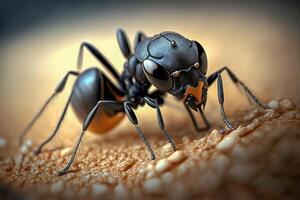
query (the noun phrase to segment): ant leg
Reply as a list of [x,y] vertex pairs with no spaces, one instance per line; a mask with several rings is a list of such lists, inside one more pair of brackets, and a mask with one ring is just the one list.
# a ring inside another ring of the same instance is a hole
[[23,142],[25,136],[34,124],[44,111],[48,105],[58,93],[60,93],[64,88],[66,83],[69,76],[69,75],[73,75],[75,76],[79,75],[79,73],[75,71],[69,71],[63,78],[59,83],[56,88],[54,92],[46,101],[41,108],[33,118],[30,122],[23,130],[20,134],[19,137],[19,144],[21,145]]
[[223,120],[227,126],[228,128],[233,129],[234,129],[233,125],[232,125],[227,116],[224,109],[224,92],[222,79],[221,74],[219,71],[217,74],[217,85],[218,95],[218,99],[220,106],[221,113]]
[[131,55],[131,50],[128,42],[128,38],[124,31],[122,29],[118,29],[116,34],[118,43],[122,53],[125,58],[129,59]]
[[158,102],[155,98],[155,100],[148,97],[144,97],[145,101],[150,107],[155,108],[156,108],[157,118],[160,129],[163,131],[164,135],[171,145],[174,151],[176,151],[176,147],[174,142],[169,134],[165,129],[165,127],[162,115],[159,107]]
[[207,80],[209,86],[215,81],[218,75],[216,74],[221,73],[225,70],[228,74],[231,80],[236,84],[243,90],[244,90],[248,98],[249,96],[251,100],[252,100],[259,106],[264,109],[269,109],[269,106],[262,103],[251,91],[243,82],[239,80],[235,74],[227,67],[225,66],[218,71],[210,75]]
[[195,118],[192,112],[189,107],[185,104],[184,103],[186,110],[187,110],[189,115],[192,120],[193,124],[195,128],[198,132],[208,130],[210,127],[210,125],[202,109],[200,108],[198,108],[198,112],[199,112],[205,124],[205,127],[202,127],[202,128],[198,126],[198,123],[197,123]]
[[68,109],[69,104],[71,100],[73,93],[73,89],[67,101],[67,103],[66,103],[62,113],[56,126],[54,130],[50,136],[44,141],[40,144],[34,152],[35,155],[39,155],[37,154],[41,153],[43,147],[53,139],[57,133],[61,125],[61,123],[62,123],[66,113]]
[[150,153],[152,161],[153,160],[155,160],[155,155],[153,150],[150,144],[147,140],[145,136],[138,125],[138,121],[134,112],[130,105],[127,104],[129,104],[128,102],[124,102],[124,106],[125,112],[129,120],[135,127],[137,132],[141,138],[148,149]]
[[75,146],[72,154],[71,157],[67,163],[67,164],[63,170],[60,171],[55,175],[60,176],[66,174],[69,169],[71,166],[74,160],[80,144],[85,133],[93,119],[98,110],[100,106],[107,107],[112,106],[112,108],[116,108],[117,105],[121,111],[122,107],[123,108],[122,102],[105,100],[101,100],[97,102],[97,103],[94,107],[89,113],[85,119],[83,123],[82,131],[81,132]]
[[136,33],[136,34],[134,42],[134,49],[137,45],[137,44],[146,38],[146,36],[143,32],[139,31]]
[[102,54],[98,49],[91,44],[86,42],[82,42],[84,43],[81,43],[78,54],[77,65],[78,70],[80,70],[82,68],[83,58],[83,51],[85,46],[90,52],[91,52],[93,56],[95,56],[98,61],[103,64],[116,79],[117,80],[119,81],[120,79],[119,75],[115,68],[114,67]]

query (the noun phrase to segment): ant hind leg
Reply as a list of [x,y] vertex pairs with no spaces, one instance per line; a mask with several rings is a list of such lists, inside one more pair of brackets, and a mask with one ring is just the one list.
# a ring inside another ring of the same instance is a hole
[[65,115],[67,111],[72,97],[73,91],[73,89],[65,105],[62,113],[60,117],[58,122],[57,123],[55,128],[51,135],[49,135],[49,137],[40,144],[36,149],[35,151],[34,149],[34,154],[37,155],[40,153],[41,153],[43,147],[53,139],[58,132],[59,129],[64,119]]
[[106,100],[101,100],[97,102],[97,103],[89,113],[85,119],[83,123],[82,130],[77,141],[70,159],[69,160],[66,165],[65,168],[58,172],[56,175],[59,176],[66,174],[71,166],[74,160],[79,147],[86,130],[87,130],[89,126],[94,118],[97,112],[100,107],[106,108],[110,110],[114,110],[117,111],[117,110],[121,111],[123,108],[123,102],[114,101]]
[[63,78],[59,83],[52,94],[50,96],[45,102],[41,108],[33,118],[30,122],[23,130],[19,135],[19,143],[20,145],[23,144],[24,137],[25,137],[28,132],[35,123],[37,120],[42,114],[51,101],[52,101],[57,94],[63,91],[64,88],[68,78],[71,75],[78,76],[79,74],[78,72],[74,71],[69,71]]

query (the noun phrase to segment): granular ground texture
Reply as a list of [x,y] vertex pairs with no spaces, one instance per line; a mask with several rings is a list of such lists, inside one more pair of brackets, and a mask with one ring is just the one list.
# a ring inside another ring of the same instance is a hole
[[[180,131],[177,135],[172,134],[178,149],[175,153],[163,137],[157,134],[148,138],[154,149],[157,159],[151,162],[149,153],[137,136],[131,132],[122,134],[116,138],[102,139],[82,145],[70,172],[63,176],[55,176],[56,172],[64,167],[72,152],[72,142],[66,140],[64,146],[53,149],[46,149],[37,156],[32,155],[33,146],[31,140],[27,140],[21,148],[11,147],[3,137],[0,142],[0,199],[7,199],[100,199],[224,199],[300,199],[300,110],[288,99],[269,101],[270,110],[262,110],[256,107],[235,114],[232,118],[236,129],[232,131],[226,129],[213,129],[202,135],[193,131]],[[8,154],[4,152],[13,152]]]

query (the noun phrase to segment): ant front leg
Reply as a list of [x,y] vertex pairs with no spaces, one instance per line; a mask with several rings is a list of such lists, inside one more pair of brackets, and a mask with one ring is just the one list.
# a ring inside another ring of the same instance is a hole
[[228,119],[224,110],[224,105],[223,107],[224,101],[224,95],[223,84],[221,74],[224,70],[227,71],[228,74],[230,78],[235,84],[239,85],[254,102],[259,106],[264,109],[269,109],[269,106],[266,105],[261,102],[250,90],[244,83],[240,81],[234,73],[227,67],[223,67],[218,71],[212,74],[207,78],[208,86],[212,85],[212,82],[213,84],[215,80],[217,80],[218,90],[218,97],[221,108],[221,111],[222,117],[225,123],[229,128],[233,129],[233,127],[229,120]]
[[205,127],[199,127],[198,123],[197,123],[195,118],[191,110],[187,104],[184,104],[185,107],[188,112],[189,115],[192,120],[193,124],[195,128],[198,132],[208,130],[210,127],[210,125],[202,109],[203,108],[198,108],[198,112],[199,112],[201,117],[203,120],[205,124]]
[[216,74],[218,75],[217,82],[218,98],[220,106],[221,112],[221,113],[223,120],[227,126],[228,128],[233,129],[234,129],[234,127],[229,120],[225,112],[224,107],[224,94],[223,83],[221,75],[221,73]]
[[220,71],[214,73],[208,77],[208,86],[210,86],[217,78],[217,84],[218,100],[220,105],[220,109],[222,117],[222,118],[224,122],[227,126],[228,128],[233,129],[234,129],[234,127],[229,120],[225,112],[224,107],[224,94],[223,83]]
[[245,91],[247,96],[252,100],[260,107],[264,109],[269,109],[269,106],[261,102],[251,91],[244,83],[237,78],[237,77],[229,68],[225,66],[216,72],[210,75],[207,80],[209,86],[217,79],[218,75],[218,73],[223,73],[221,72],[226,71],[228,74],[230,78],[233,82],[239,86],[240,86],[241,89]]
[[152,161],[153,160],[155,160],[155,155],[153,150],[150,144],[143,133],[138,125],[138,121],[136,116],[129,102],[124,102],[124,106],[125,112],[129,120],[135,127],[137,132],[141,138],[148,149],[150,153]]
[[155,100],[148,97],[145,97],[144,99],[145,101],[150,107],[155,108],[156,108],[157,118],[160,129],[162,130],[167,140],[168,140],[172,147],[174,151],[176,151],[176,147],[175,144],[170,135],[165,129],[165,127],[163,119],[158,103],[157,99],[155,99]]
[[[34,124],[44,111],[48,105],[58,93],[62,92],[64,88],[68,78],[71,75],[78,76],[79,74],[78,72],[74,71],[69,71],[63,78],[59,83],[50,97],[47,99],[42,107],[33,118],[30,123],[26,126],[20,134],[19,137],[19,144],[21,145],[23,142],[24,138],[28,132]],[[53,138],[57,131],[63,119],[70,101],[71,95],[70,96],[65,106],[63,113],[55,130],[52,135],[53,135],[49,141]]]

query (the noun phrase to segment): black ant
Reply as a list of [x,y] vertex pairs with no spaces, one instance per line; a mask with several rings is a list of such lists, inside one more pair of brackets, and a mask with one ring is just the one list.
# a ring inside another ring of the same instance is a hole
[[[86,130],[99,133],[106,132],[116,126],[124,116],[125,113],[129,120],[135,127],[137,132],[150,152],[151,159],[155,159],[155,155],[153,150],[140,128],[134,110],[145,103],[156,110],[159,127],[172,146],[175,152],[176,146],[168,133],[165,129],[163,118],[159,106],[164,103],[164,95],[168,93],[174,96],[179,100],[183,102],[196,130],[201,131],[209,129],[210,125],[204,114],[203,110],[206,104],[208,87],[217,79],[218,97],[222,118],[229,129],[235,129],[228,119],[224,110],[224,94],[221,73],[225,70],[233,82],[241,87],[250,98],[260,107],[267,109],[268,107],[260,102],[248,88],[244,83],[239,80],[229,68],[224,67],[217,71],[206,77],[207,69],[207,56],[201,44],[196,41],[190,40],[175,32],[164,32],[147,38],[141,31],[136,34],[134,46],[134,55],[131,51],[126,34],[123,30],[117,29],[117,40],[123,55],[127,59],[124,64],[124,68],[120,76],[113,66],[92,44],[84,42],[80,46],[77,65],[78,71],[69,71],[59,83],[54,92],[47,100],[33,119],[23,131],[20,136],[20,143],[22,143],[24,136],[43,112],[48,104],[58,93],[62,92],[69,76],[78,76],[75,84],[64,108],[61,116],[53,132],[35,151],[36,154],[40,153],[43,147],[54,138],[64,118],[70,102],[77,116],[83,123],[82,131],[78,139],[71,157],[66,166],[63,170],[59,171],[57,175],[62,175],[66,173],[72,164],[81,141]],[[116,86],[101,70],[95,67],[90,68],[82,72],[79,72],[82,66],[84,48],[88,49],[93,56],[108,70],[118,83]],[[205,124],[205,127],[200,127],[196,121],[194,116],[192,110],[199,112]],[[149,89],[152,84],[156,89],[150,93]]]

